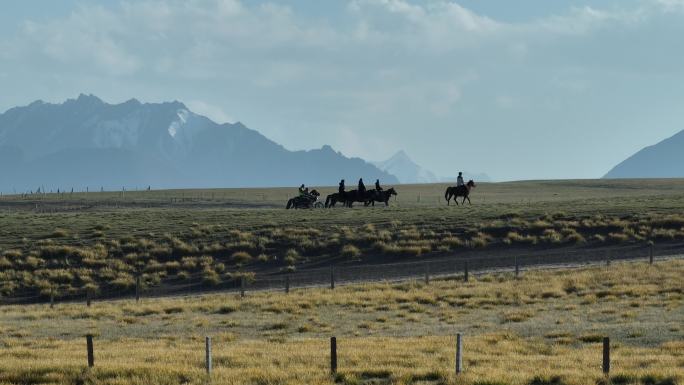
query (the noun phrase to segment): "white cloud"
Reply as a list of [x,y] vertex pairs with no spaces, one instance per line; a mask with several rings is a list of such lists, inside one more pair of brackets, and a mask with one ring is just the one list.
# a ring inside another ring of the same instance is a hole
[[192,100],[185,103],[188,108],[193,112],[197,114],[202,115],[212,120],[217,123],[221,124],[226,123],[233,123],[237,120],[231,116],[224,111],[221,107],[199,100]]

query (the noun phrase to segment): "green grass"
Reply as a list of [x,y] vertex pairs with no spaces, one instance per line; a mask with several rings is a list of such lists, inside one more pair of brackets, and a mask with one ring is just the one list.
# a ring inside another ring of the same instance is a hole
[[[44,296],[84,295],[86,288],[103,291],[132,291],[137,271],[143,273],[143,283],[150,288],[168,280],[182,281],[199,276],[208,286],[228,281],[245,271],[270,271],[303,269],[319,261],[389,262],[442,255],[457,255],[471,251],[510,247],[521,249],[591,247],[654,241],[660,243],[684,240],[684,180],[617,181],[541,181],[483,184],[473,190],[473,206],[446,207],[442,196],[445,185],[409,185],[397,187],[399,195],[390,207],[287,211],[281,207],[295,189],[252,189],[147,191],[119,193],[48,194],[28,197],[2,196],[0,204],[0,296],[16,296],[25,292]],[[333,188],[320,188],[325,193],[333,192]]]

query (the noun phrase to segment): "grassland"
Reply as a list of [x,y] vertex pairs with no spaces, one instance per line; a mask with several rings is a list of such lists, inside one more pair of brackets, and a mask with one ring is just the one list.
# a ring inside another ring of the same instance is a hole
[[[601,372],[600,337],[611,336],[613,347],[612,384],[675,384],[684,382],[684,262],[680,259],[649,265],[643,262],[615,263],[610,266],[561,271],[528,271],[518,281],[509,274],[479,276],[465,284],[457,277],[436,280],[427,285],[420,282],[382,283],[347,286],[335,289],[304,289],[286,293],[254,293],[243,299],[233,295],[211,295],[173,298],[95,302],[91,307],[75,304],[5,306],[0,309],[0,384],[204,384],[203,351],[204,335],[214,337],[214,384],[598,384],[607,383]],[[453,375],[454,333],[465,333],[464,375],[457,377]],[[328,336],[338,336],[339,372],[335,377],[328,374]],[[85,333],[95,334],[96,366],[85,371]]]
[[[540,249],[581,249],[591,253],[592,248],[635,243],[655,242],[659,244],[684,240],[684,180],[651,180],[647,181],[570,181],[481,184],[473,191],[473,206],[447,207],[442,199],[444,185],[398,186],[399,196],[389,207],[319,210],[287,211],[282,208],[292,189],[260,189],[145,191],[118,193],[68,193],[1,197],[0,206],[0,297],[34,295],[46,300],[52,292],[56,297],[82,295],[87,291],[131,293],[137,274],[141,274],[144,285],[154,287],[163,282],[179,282],[199,276],[207,286],[234,280],[245,272],[261,273],[301,270],[322,264],[356,264],[416,260],[421,258],[458,256],[480,251],[486,255],[513,248],[522,252]],[[331,188],[320,188],[323,193],[332,192]]]

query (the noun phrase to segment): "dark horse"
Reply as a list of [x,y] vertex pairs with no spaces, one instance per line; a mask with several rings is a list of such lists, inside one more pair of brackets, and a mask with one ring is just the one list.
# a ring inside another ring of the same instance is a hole
[[308,195],[301,195],[294,198],[289,199],[287,203],[286,209],[294,208],[295,209],[300,209],[317,207],[321,203],[317,201],[320,194],[316,189],[309,191]]
[[457,197],[463,197],[462,204],[464,204],[466,198],[471,205],[471,202],[469,198],[470,190],[476,186],[473,180],[469,180],[465,185],[448,187],[445,193],[445,198],[447,201],[448,205],[450,205],[450,201],[452,197],[453,197],[456,204],[458,205]]
[[342,192],[344,193],[335,193],[331,194],[326,197],[325,206],[326,208],[330,208],[335,206],[338,202],[344,203],[346,206],[346,192]]
[[369,200],[364,204],[367,206],[370,204],[374,205],[375,202],[384,202],[387,207],[389,205],[388,202],[392,195],[396,196],[397,194],[394,188],[390,188],[386,190],[373,190],[369,191]]
[[351,208],[354,202],[360,202],[367,206],[372,199],[372,195],[376,190],[368,190],[364,192],[361,192],[357,190],[352,190],[345,193],[345,206]]

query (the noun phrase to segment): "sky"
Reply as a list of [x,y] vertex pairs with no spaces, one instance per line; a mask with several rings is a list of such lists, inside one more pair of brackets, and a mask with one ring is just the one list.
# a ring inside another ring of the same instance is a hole
[[419,164],[443,177],[455,176],[459,170],[487,174],[495,180],[597,178],[639,149],[665,139],[684,128],[684,0],[527,0],[511,1],[489,0],[334,0],[249,1],[245,0],[59,0],[7,0],[0,17],[0,111],[37,101],[60,102],[83,93],[93,94],[112,104],[134,98],[149,102],[177,100],[220,123],[239,121],[292,150],[319,148],[327,143],[346,155],[382,161],[402,148]]

